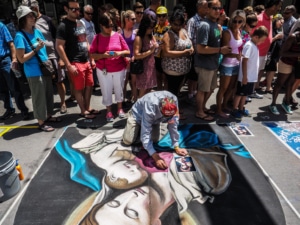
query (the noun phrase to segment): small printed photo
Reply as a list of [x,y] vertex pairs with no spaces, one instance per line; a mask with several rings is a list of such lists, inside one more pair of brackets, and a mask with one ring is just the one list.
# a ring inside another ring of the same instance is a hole
[[175,156],[176,167],[178,172],[191,172],[196,171],[194,164],[191,157],[189,156]]
[[255,136],[252,133],[246,126],[242,125],[231,125],[230,128],[236,135],[241,136]]

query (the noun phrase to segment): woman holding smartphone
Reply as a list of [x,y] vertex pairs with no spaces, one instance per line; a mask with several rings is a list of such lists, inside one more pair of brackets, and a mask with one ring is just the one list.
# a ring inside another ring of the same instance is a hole
[[124,118],[125,114],[122,108],[123,94],[123,90],[125,78],[125,73],[127,64],[124,57],[130,54],[129,48],[124,39],[118,32],[113,31],[114,26],[112,17],[109,13],[105,13],[99,17],[99,21],[101,29],[101,33],[97,34],[94,39],[90,47],[90,52],[96,63],[97,76],[100,83],[102,95],[103,98],[102,103],[106,106],[107,112],[106,116],[107,122],[111,122],[114,120],[114,116],[112,112],[112,107],[113,102],[112,97],[114,91],[115,96],[115,100],[117,103],[117,107],[118,109],[117,114],[119,118]]

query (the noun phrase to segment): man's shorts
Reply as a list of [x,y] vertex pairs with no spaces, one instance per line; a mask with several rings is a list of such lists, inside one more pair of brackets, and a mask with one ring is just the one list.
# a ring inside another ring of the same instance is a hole
[[198,76],[198,91],[207,92],[213,91],[217,86],[217,70],[208,70],[203,68],[197,67],[195,67],[195,70]]
[[221,65],[220,64],[219,70],[221,75],[230,76],[234,75],[238,75],[239,71],[239,65],[235,66],[230,66],[232,67]]
[[242,84],[239,80],[237,84],[237,88],[236,95],[239,96],[247,96],[252,94],[254,89],[254,84],[256,84],[252,82],[248,82],[246,85],[242,85]]
[[259,71],[264,70],[266,64],[267,56],[260,56],[259,59]]
[[293,66],[291,65],[289,65],[285,63],[280,60],[279,59],[278,68],[278,73],[287,74],[291,74],[293,70]]
[[71,64],[75,66],[77,68],[78,74],[76,75],[69,74],[70,78],[71,77],[73,85],[75,90],[82,90],[86,87],[91,87],[94,85],[93,78],[93,74],[90,62],[72,62]]
[[55,70],[57,80],[56,78],[56,82],[59,82],[57,83],[63,82],[63,81],[66,77],[64,69],[59,66],[57,59],[50,59]]

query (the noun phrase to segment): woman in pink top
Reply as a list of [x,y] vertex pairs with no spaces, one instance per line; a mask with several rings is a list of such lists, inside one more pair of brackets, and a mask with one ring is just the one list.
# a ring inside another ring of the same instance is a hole
[[117,103],[118,109],[117,115],[121,118],[126,117],[122,108],[123,94],[123,89],[125,77],[126,63],[125,56],[130,54],[129,48],[121,34],[113,31],[113,24],[111,14],[105,13],[99,18],[99,22],[101,29],[101,33],[97,34],[94,39],[90,47],[90,52],[92,56],[96,62],[97,72],[97,76],[100,83],[103,100],[102,103],[106,106],[107,110],[106,118],[108,122],[112,122],[114,118],[111,107],[112,103],[112,95],[114,90],[115,98]]
[[243,10],[235,10],[232,14],[229,24],[228,29],[223,32],[222,37],[222,41],[221,46],[229,46],[232,50],[230,54],[224,55],[222,62],[220,66],[220,86],[218,91],[216,101],[217,99],[217,114],[224,118],[230,117],[222,111],[223,108],[227,109],[227,104],[229,100],[233,95],[237,80],[237,76],[239,71],[239,65],[241,56],[240,53],[239,48],[243,43],[240,30],[245,22],[246,16]]

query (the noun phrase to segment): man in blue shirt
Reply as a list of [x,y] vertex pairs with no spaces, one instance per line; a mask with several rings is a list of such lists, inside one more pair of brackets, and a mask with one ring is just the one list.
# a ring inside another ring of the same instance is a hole
[[12,104],[11,95],[15,96],[15,101],[18,108],[21,112],[24,120],[29,119],[28,109],[25,104],[23,95],[18,88],[15,88],[17,82],[15,76],[11,72],[11,68],[17,68],[18,64],[16,56],[16,52],[12,37],[11,37],[10,33],[7,28],[4,24],[0,22],[0,94],[4,102],[4,107],[6,111],[1,117],[0,115],[0,120],[5,120],[9,118],[15,114],[15,109]]
[[167,127],[171,137],[172,141],[172,146],[177,154],[183,156],[187,155],[186,149],[179,148],[178,142],[179,138],[179,134],[177,129],[178,125],[178,101],[176,96],[167,91],[158,91],[154,92],[151,92],[139,99],[137,101],[132,107],[132,108],[128,113],[128,118],[126,126],[124,132],[123,137],[123,141],[125,145],[130,145],[138,141],[138,137],[140,134],[140,141],[142,142],[144,149],[148,151],[149,155],[154,159],[156,166],[160,169],[164,169],[168,168],[166,162],[160,157],[156,151],[153,146],[153,142],[157,142],[159,140],[160,128],[160,123],[168,123]]

